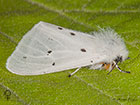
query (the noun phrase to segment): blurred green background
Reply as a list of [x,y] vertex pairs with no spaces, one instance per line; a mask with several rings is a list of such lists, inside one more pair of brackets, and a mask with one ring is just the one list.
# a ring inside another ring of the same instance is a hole
[[[0,105],[25,105],[29,104],[32,105],[139,105],[140,101],[140,47],[140,0],[78,0],[0,0]],[[89,70],[86,68],[84,68],[70,78],[67,77],[69,73],[73,72],[75,70],[70,70],[62,72],[42,75],[36,76],[21,76],[14,74],[10,73],[5,67],[6,60],[12,53],[24,34],[30,30],[38,21],[43,21],[54,24],[71,29],[89,33],[92,31],[98,30],[98,26],[103,28],[110,27],[114,29],[118,33],[119,33],[124,40],[129,51],[129,56],[131,59],[125,61],[119,65],[123,70],[131,71],[131,74],[120,73],[116,68],[110,75],[107,75],[107,71]]]

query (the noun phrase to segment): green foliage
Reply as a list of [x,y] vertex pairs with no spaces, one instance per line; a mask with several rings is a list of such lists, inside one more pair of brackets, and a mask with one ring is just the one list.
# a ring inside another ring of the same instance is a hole
[[[138,105],[140,102],[140,70],[139,72],[140,64],[140,29],[139,31],[140,23],[140,4],[139,0],[98,0],[0,0],[0,105],[18,105],[22,104],[41,105],[57,105],[61,104],[72,105],[86,105],[90,104],[97,105]],[[67,77],[69,73],[73,72],[73,70],[66,71],[57,73],[48,74],[36,76],[21,76],[10,73],[5,67],[6,60],[12,53],[20,40],[24,34],[32,28],[38,21],[43,21],[62,26],[68,28],[84,32],[88,32],[98,30],[97,26],[106,27],[110,27],[116,30],[122,37],[126,43],[127,47],[129,51],[129,56],[131,59],[127,60],[120,64],[121,68],[128,71],[131,71],[131,74],[121,73],[115,69],[110,75],[107,75],[107,71],[89,70],[86,68],[81,69],[80,71],[70,78]],[[6,93],[7,89],[10,94]]]

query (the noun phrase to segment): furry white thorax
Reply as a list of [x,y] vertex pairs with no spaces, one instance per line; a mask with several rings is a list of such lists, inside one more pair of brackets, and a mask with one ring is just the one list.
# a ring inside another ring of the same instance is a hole
[[100,56],[104,56],[105,60],[104,58],[103,62],[110,63],[116,59],[118,57],[122,57],[122,61],[124,61],[128,56],[128,50],[127,50],[124,42],[118,34],[113,30],[110,28],[106,28],[108,29],[101,29],[97,32],[93,32],[92,34],[94,35],[96,40],[95,39],[95,44],[97,48],[96,49],[96,53],[99,53]]

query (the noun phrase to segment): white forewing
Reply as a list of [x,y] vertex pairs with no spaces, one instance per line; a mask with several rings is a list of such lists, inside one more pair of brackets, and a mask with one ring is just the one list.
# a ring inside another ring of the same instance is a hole
[[74,68],[86,66],[97,63],[103,60],[104,56],[98,55],[95,50],[96,48],[96,44],[95,46],[94,40],[96,40],[95,37],[81,32],[75,31],[58,26],[43,22],[41,22],[37,24],[27,33],[25,35],[19,43],[12,55],[8,58],[6,65],[7,69],[12,72],[21,75],[36,75],[48,73],[57,72]]

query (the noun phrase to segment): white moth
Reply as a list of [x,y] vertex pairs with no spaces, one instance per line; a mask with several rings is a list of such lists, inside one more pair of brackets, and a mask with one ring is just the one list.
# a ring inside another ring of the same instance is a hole
[[62,27],[47,23],[43,22],[40,22],[34,26],[30,31],[25,34],[22,39],[19,43],[15,50],[12,54],[8,59],[6,64],[6,68],[13,73],[21,75],[37,75],[56,72],[77,68],[73,73],[68,76],[70,76],[77,72],[81,67],[90,66],[91,69],[106,69],[112,71],[115,67],[119,69],[122,73],[123,72],[131,73],[127,71],[122,71],[117,65],[117,63],[123,61],[128,58],[128,52],[124,43],[122,39],[111,29],[102,29],[98,32],[93,32],[93,35],[91,35],[84,33],[68,29]]

